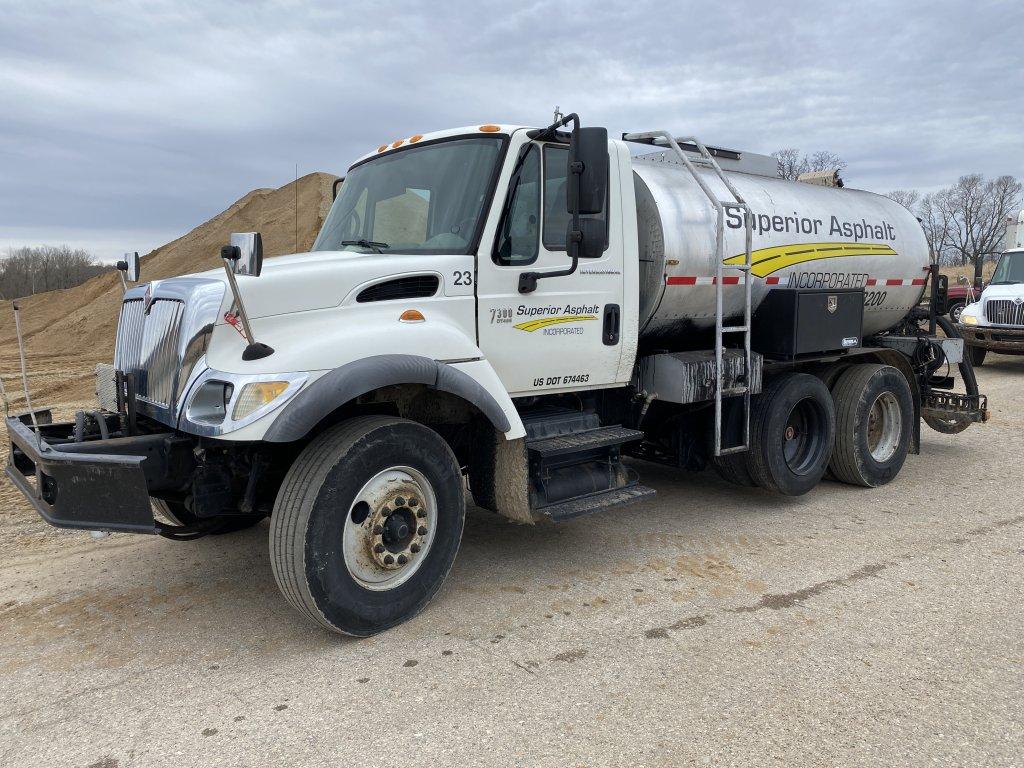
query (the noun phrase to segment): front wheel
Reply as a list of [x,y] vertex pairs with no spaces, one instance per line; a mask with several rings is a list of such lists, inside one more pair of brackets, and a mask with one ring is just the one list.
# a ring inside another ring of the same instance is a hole
[[949,308],[948,313],[950,319],[954,322],[958,322],[965,305],[964,303],[956,303]]
[[410,420],[380,416],[357,417],[325,432],[310,443],[293,463],[277,496],[271,520],[270,551],[274,576],[284,596],[297,610],[328,629],[348,635],[369,636],[403,622],[418,613],[436,593],[450,569],[460,543],[464,519],[464,487],[459,465],[446,442],[434,431]]

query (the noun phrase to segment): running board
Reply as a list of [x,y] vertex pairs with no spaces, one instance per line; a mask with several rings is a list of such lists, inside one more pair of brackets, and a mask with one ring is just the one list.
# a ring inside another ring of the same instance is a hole
[[630,442],[641,440],[644,436],[643,432],[618,426],[592,429],[529,441],[527,445],[529,450],[545,458],[565,455],[615,446]]
[[602,492],[572,499],[541,508],[536,511],[555,522],[559,522],[594,513],[630,504],[652,498],[656,493],[655,489],[635,484],[621,488],[617,488]]

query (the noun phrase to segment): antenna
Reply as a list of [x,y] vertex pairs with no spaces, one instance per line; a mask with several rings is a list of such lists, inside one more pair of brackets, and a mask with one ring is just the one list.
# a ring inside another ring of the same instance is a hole
[[297,187],[298,171],[298,165],[296,162],[295,167],[294,196],[294,248],[293,253],[298,253],[298,212],[297,203],[298,191]]
[[563,113],[561,113],[559,105],[556,105],[554,109],[554,117],[553,122],[556,123],[560,122],[564,117]]

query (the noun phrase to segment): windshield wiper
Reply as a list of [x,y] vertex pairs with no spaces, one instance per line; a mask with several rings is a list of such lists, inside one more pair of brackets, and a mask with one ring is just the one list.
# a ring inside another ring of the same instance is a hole
[[357,240],[344,240],[339,243],[343,246],[350,246],[354,245],[374,250],[378,253],[381,253],[383,249],[391,247],[387,243],[367,240],[368,239],[361,239]]

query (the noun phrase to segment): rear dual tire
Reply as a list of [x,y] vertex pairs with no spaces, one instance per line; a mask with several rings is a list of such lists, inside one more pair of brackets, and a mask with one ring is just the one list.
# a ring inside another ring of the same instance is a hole
[[756,485],[768,490],[791,496],[806,494],[819,483],[828,465],[835,428],[835,413],[831,395],[820,378],[806,374],[790,373],[777,376],[768,382],[761,394],[754,398],[750,430],[751,444],[746,464],[750,476]]
[[835,479],[845,483],[867,487],[881,486],[893,480],[901,469],[908,453],[913,432],[914,405],[909,385],[901,372],[892,366],[876,364],[856,364],[844,371],[831,387],[836,410],[836,433],[829,469]]
[[[913,434],[914,403],[909,384],[901,372],[890,365],[855,363],[831,378],[831,391],[821,378],[804,374],[784,374],[771,379],[752,401],[750,447],[746,453],[715,458],[714,465],[723,479],[740,486],[755,486],[794,497],[806,493],[818,484],[827,470],[837,481],[868,487],[882,486],[896,477],[906,460]],[[723,431],[734,436],[742,434],[741,410],[731,403],[723,412]]]

